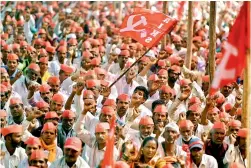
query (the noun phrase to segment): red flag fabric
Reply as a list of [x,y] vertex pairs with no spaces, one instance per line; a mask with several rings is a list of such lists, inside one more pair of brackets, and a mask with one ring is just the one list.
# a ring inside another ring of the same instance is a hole
[[143,45],[150,48],[158,43],[164,35],[168,33],[173,29],[177,22],[178,21],[160,12],[152,11],[147,9],[141,8],[135,8],[133,13],[130,15],[125,17],[120,29],[120,34],[123,36],[130,37],[137,41]]
[[235,81],[239,75],[240,77],[241,75],[243,70],[246,66],[246,53],[247,51],[250,47],[250,15],[250,2],[245,1],[242,6],[233,26],[230,31],[228,38],[228,40],[223,47],[223,58],[221,62],[217,67],[211,87],[210,92],[212,94],[225,85]]
[[183,17],[182,16],[184,10],[184,6],[186,2],[184,1],[182,1],[179,3],[179,7],[177,11],[177,15],[179,20]]
[[114,150],[115,136],[114,138],[115,134],[115,123],[116,119],[115,116],[113,116],[110,122],[110,129],[107,141],[106,142],[106,150],[104,156],[104,158],[102,164],[102,168],[114,168],[114,163],[115,163],[114,159],[113,155],[114,157]]

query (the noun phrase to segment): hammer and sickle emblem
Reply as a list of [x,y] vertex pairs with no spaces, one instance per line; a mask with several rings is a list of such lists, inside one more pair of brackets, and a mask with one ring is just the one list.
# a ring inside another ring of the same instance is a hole
[[139,30],[133,29],[136,27],[142,24],[145,26],[146,24],[147,26],[146,18],[143,16],[140,17],[140,20],[134,23],[133,22],[134,17],[139,16],[137,15],[133,15],[129,16],[129,17],[127,21],[127,27],[124,28],[120,30],[120,32],[131,31],[140,32],[141,38],[142,38],[146,37],[147,33],[146,35],[146,30],[144,29],[137,29]]

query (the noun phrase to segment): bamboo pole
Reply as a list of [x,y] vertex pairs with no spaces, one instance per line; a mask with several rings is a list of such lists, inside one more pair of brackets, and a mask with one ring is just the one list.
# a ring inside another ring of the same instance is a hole
[[148,1],[146,1],[146,9],[150,9],[150,2]]
[[119,21],[122,21],[122,1],[119,1],[119,18],[118,16]]
[[185,64],[188,69],[192,68],[191,67],[192,53],[192,46],[193,30],[193,21],[192,16],[193,8],[192,10],[193,6],[193,2],[191,1],[189,1],[188,12],[188,30],[187,28],[188,32],[187,45],[187,55],[185,60]]
[[209,33],[209,69],[210,83],[212,83],[214,77],[215,69],[215,60],[216,44],[216,3],[215,1],[211,1],[210,4],[210,16]]
[[[163,12],[164,14],[168,14],[168,3],[169,2],[165,1],[163,3]],[[164,35],[164,37],[161,44],[162,44],[161,47],[162,51],[164,49],[166,45],[167,35]]]

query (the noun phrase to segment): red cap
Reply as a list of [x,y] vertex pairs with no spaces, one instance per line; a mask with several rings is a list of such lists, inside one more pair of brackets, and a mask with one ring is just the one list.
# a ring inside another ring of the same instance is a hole
[[42,28],[43,29],[39,29],[38,34],[38,35],[42,34],[46,34],[46,31]]
[[101,110],[102,115],[103,114],[114,115],[115,113],[114,109],[112,107],[108,106],[103,106]]
[[212,129],[221,129],[226,130],[226,127],[224,123],[219,121],[216,121],[213,126]]
[[100,81],[98,80],[94,80],[90,79],[92,80],[87,80],[86,83],[87,88],[91,88],[95,87],[100,86]]
[[181,80],[180,81],[180,86],[184,86],[188,85],[192,83],[190,79],[183,79]]
[[57,93],[58,94],[54,94],[52,98],[52,101],[59,102],[64,102],[64,98],[61,94]]
[[168,45],[165,47],[165,51],[169,54],[173,54],[173,49],[169,46]]
[[148,81],[158,81],[159,79],[157,75],[155,74],[153,74],[148,77]]
[[143,56],[140,60],[140,61],[145,62],[149,62],[150,60],[147,56]]
[[72,39],[69,39],[67,43],[73,45],[77,45],[78,42],[77,41],[75,38],[70,38]]
[[40,67],[36,64],[35,63],[31,63],[28,67],[28,68],[37,72],[39,72],[40,71]]
[[120,94],[117,98],[118,100],[125,101],[130,101],[130,99],[128,95],[126,94]]
[[157,74],[160,75],[167,75],[168,74],[166,69],[160,69]]
[[154,125],[153,119],[149,116],[145,116],[141,118],[139,124],[140,125]]
[[218,93],[218,97],[216,101],[218,103],[216,104],[221,104],[225,102],[225,98],[223,94],[222,93]]
[[101,60],[98,56],[97,58],[93,58],[90,63],[92,65],[96,65],[97,66],[101,64]]
[[42,131],[40,132],[43,132],[49,130],[57,130],[57,127],[51,122],[46,122],[43,127]]
[[18,20],[16,23],[17,26],[23,26],[24,25],[24,21],[22,20]]
[[209,75],[204,75],[206,76],[202,76],[202,81],[205,82],[209,82],[210,80],[210,79]]
[[102,68],[96,67],[95,69],[94,67],[94,71],[97,73],[95,74],[101,74],[106,75],[107,74],[106,70]]
[[56,48],[52,46],[47,46],[46,49],[47,52],[55,54],[54,53],[56,52]]
[[84,48],[90,48],[91,46],[90,42],[88,41],[84,41],[82,45]]
[[188,127],[192,127],[195,125],[189,120],[183,120],[179,121],[179,128],[184,128],[185,127],[190,128]]
[[20,43],[20,47],[28,46],[28,43],[25,41],[21,41]]
[[88,51],[84,51],[82,54],[82,56],[86,58],[90,58],[92,55],[93,57],[92,53],[91,53]]
[[82,33],[83,31],[82,27],[78,26],[76,29],[76,33]]
[[32,46],[28,46],[27,49],[27,51],[32,52],[36,52],[36,49]]
[[161,67],[166,67],[166,61],[164,60],[159,60],[158,62],[158,66]]
[[41,86],[40,84],[39,91],[42,92],[50,92],[51,87],[47,84],[42,84]]
[[85,90],[83,93],[83,97],[88,97],[86,96],[90,95],[94,96],[94,93],[90,90]]
[[161,113],[167,113],[168,111],[166,106],[164,105],[159,104],[159,105],[156,106],[154,110],[154,112]]
[[173,42],[180,42],[182,40],[180,36],[178,35],[173,35],[172,38]]
[[69,110],[65,110],[62,114],[62,118],[75,118],[76,116],[76,115],[73,111]]
[[199,98],[194,96],[190,98],[192,99],[189,100],[189,104],[201,104],[201,102]]
[[122,44],[120,48],[122,50],[129,50],[130,49],[128,44]]
[[48,157],[48,155],[43,151],[45,150],[35,150],[31,153],[30,160],[39,159],[47,159]]
[[23,104],[21,99],[20,99],[16,97],[12,97],[10,100],[10,105],[17,104]]
[[183,59],[182,58],[177,56],[172,56],[168,58],[168,60],[171,64],[172,65],[179,65],[179,61]]
[[97,124],[95,128],[95,133],[104,132],[110,129],[110,127],[108,123],[106,122],[101,122]]
[[168,86],[167,85],[163,85],[160,89],[160,91],[162,91],[164,93],[169,93],[173,94],[173,89],[172,89]]
[[40,142],[39,138],[35,137],[29,137],[25,142],[26,145],[37,145],[41,146],[41,142]]
[[130,56],[130,52],[127,50],[122,50],[119,55],[121,56],[125,56],[129,57]]
[[237,162],[233,162],[233,164],[232,162],[229,168],[244,168],[246,167],[242,164]]
[[54,83],[52,84],[60,83],[60,79],[56,76],[52,76],[48,79],[48,83]]
[[47,119],[58,118],[59,120],[59,117],[57,113],[53,111],[49,111],[51,112],[47,112],[45,115],[45,118],[43,119]]
[[44,63],[47,64],[48,62],[48,57],[41,57],[39,60],[40,63]]
[[248,128],[241,128],[238,132],[237,136],[244,138],[247,138],[248,136],[248,131],[249,133]]
[[96,46],[100,45],[100,44],[99,40],[95,39],[94,38],[91,42],[92,46]]
[[75,137],[70,137],[66,139],[64,146],[64,148],[69,148],[79,152],[80,151],[82,150],[82,142],[79,138]]
[[195,42],[193,41],[201,42],[202,41],[202,37],[200,36],[195,36],[196,37],[193,37],[192,41]]
[[109,84],[110,83],[105,80],[101,80],[100,82],[101,86],[103,86],[107,87]]
[[44,41],[40,38],[39,38],[35,40],[34,39],[34,44],[42,46],[44,45]]
[[237,116],[241,116],[242,114],[242,108],[237,108],[236,113]]
[[170,68],[170,70],[174,71],[174,73],[181,73],[181,71],[180,67],[176,65],[172,65]]
[[4,110],[0,110],[0,117],[7,117],[7,112]]
[[56,50],[61,53],[66,53],[67,52],[67,48],[65,46],[61,46]]
[[65,64],[61,64],[60,68],[62,68],[60,69],[66,73],[73,73],[74,69],[71,67]]
[[49,108],[49,104],[43,101],[38,101],[36,104],[36,106],[38,109],[45,108]]
[[16,43],[12,45],[12,49],[15,50],[16,50],[20,49],[20,45]]
[[4,137],[9,134],[16,133],[22,133],[23,132],[23,128],[22,125],[18,125],[14,124],[16,125],[10,125],[5,127],[1,129],[1,132]]
[[18,60],[19,59],[17,55],[13,53],[11,53],[7,55],[7,60]]
[[219,114],[220,112],[220,110],[216,107],[209,109],[208,112],[210,114],[215,113]]
[[225,111],[228,111],[232,109],[233,107],[233,105],[229,103],[225,104],[224,108],[225,106]]
[[225,112],[221,112],[220,111],[219,116],[220,119],[229,118],[229,114]]
[[239,120],[231,120],[228,124],[229,127],[241,127],[242,124],[241,123]]
[[0,69],[0,73],[3,74],[3,73],[7,73],[6,69],[2,67]]
[[116,103],[114,99],[106,99],[103,105],[106,106],[117,106]]

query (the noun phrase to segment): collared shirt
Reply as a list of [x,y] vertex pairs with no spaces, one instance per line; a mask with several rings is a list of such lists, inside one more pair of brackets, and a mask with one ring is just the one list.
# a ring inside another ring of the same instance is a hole
[[4,143],[1,147],[1,152],[5,154],[4,155],[3,159],[0,160],[0,164],[5,166],[7,168],[16,168],[21,161],[27,157],[27,156],[24,149],[22,147],[18,147],[16,148],[14,153],[12,154],[14,155],[10,155],[10,154],[7,149]]
[[[13,74],[9,76],[10,80],[13,80],[18,72],[21,71],[17,68],[16,68],[14,73]],[[8,71],[8,67],[7,66],[3,66],[4,69],[5,67],[6,71]]]
[[204,155],[203,153],[201,162],[199,166],[200,167],[197,167],[195,163],[193,162],[192,161],[192,166],[193,168],[218,168],[218,166],[217,162],[215,158],[209,155],[205,154]]
[[227,163],[232,163],[234,162],[239,163],[245,166],[246,167],[248,167],[247,158],[243,159],[243,158],[239,149],[239,146],[235,146],[232,144],[230,144],[228,149],[225,155],[224,162]]
[[[13,125],[18,123],[14,123],[16,122],[14,121],[12,116],[9,116],[8,119],[8,125]],[[24,113],[23,115],[23,119],[21,123],[18,125],[21,125],[26,119],[26,117]]]
[[[65,161],[65,157],[61,157],[61,158],[54,161],[49,168],[70,168]],[[84,159],[79,156],[77,159],[77,160],[71,168],[90,168],[90,167],[86,162]]]
[[[186,157],[187,155],[188,154],[184,151],[183,151],[181,146],[177,145],[175,145],[175,156],[180,157],[178,156]],[[163,143],[159,143],[158,150],[158,152],[161,157],[162,158],[166,156],[167,156],[164,146],[164,143],[166,142],[161,142]]]
[[227,163],[225,163],[223,162],[225,154],[228,149],[228,145],[223,142],[223,144],[219,146],[213,145],[211,139],[209,142],[205,143],[205,153],[212,156],[216,159],[219,166],[220,167],[224,168],[228,166]]
[[57,140],[57,145],[62,149],[64,148],[64,144],[67,138],[76,136],[76,133],[73,129],[73,128],[66,133],[62,126],[62,123],[59,123],[58,125]]
[[29,168],[28,158],[26,158],[20,162],[18,166],[18,168]]

